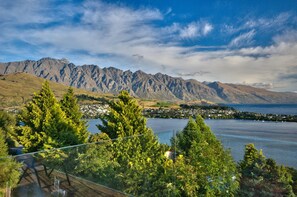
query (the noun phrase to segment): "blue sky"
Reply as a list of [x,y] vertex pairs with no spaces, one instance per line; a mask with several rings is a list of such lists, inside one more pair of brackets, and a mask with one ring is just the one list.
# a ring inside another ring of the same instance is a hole
[[66,58],[77,65],[88,64],[95,64],[101,67],[113,66],[122,69],[135,71],[139,69],[152,74],[159,72],[187,79],[192,78],[201,81],[218,81],[229,83],[245,84],[277,91],[297,91],[296,85],[297,79],[297,0],[284,0],[280,1],[266,0],[259,1],[247,0],[221,1],[177,0],[154,0],[122,1],[79,0],[75,1],[67,0],[0,0],[0,62],[16,61],[29,59],[37,60],[43,57]]

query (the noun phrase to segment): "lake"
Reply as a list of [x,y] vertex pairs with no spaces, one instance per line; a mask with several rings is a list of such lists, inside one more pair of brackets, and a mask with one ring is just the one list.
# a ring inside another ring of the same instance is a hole
[[[232,155],[236,161],[243,159],[244,151],[244,146],[249,143],[254,143],[257,149],[262,149],[265,156],[273,158],[279,163],[297,168],[297,123],[287,122],[267,122],[243,120],[205,120],[206,124],[210,126],[215,135],[221,140],[225,148],[230,148]],[[172,136],[184,128],[188,120],[186,119],[148,119],[147,124],[157,135],[159,138],[160,142],[169,144]],[[99,131],[95,125],[100,123],[100,120],[90,119],[88,122],[90,132],[94,133]]]
[[253,112],[267,114],[280,114],[293,115],[297,115],[297,104],[229,104],[227,105],[236,109],[236,110],[249,112]]

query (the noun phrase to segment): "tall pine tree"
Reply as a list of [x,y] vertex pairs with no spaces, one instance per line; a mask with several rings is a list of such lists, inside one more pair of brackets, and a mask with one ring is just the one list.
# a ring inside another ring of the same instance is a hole
[[158,166],[162,166],[160,163],[164,157],[158,140],[151,129],[147,128],[145,119],[142,114],[142,110],[137,103],[136,100],[131,97],[127,91],[123,91],[118,95],[118,100],[110,102],[110,112],[102,119],[102,125],[98,125],[99,129],[113,139],[118,138],[113,143],[113,152],[115,160],[120,166],[117,170],[117,176],[114,180],[118,180],[117,185],[118,189],[124,190],[126,192],[138,196],[144,195],[149,196],[152,194],[152,186],[155,182]]
[[197,184],[196,191],[197,196],[232,196],[237,192],[238,184],[235,178],[237,175],[236,165],[231,156],[230,152],[225,150],[220,141],[216,139],[215,135],[211,131],[209,127],[205,123],[201,116],[197,116],[196,122],[191,117],[188,123],[182,132],[178,133],[176,137],[172,140],[173,144],[173,149],[176,149],[177,153],[184,155],[186,164],[194,167],[194,173],[196,176],[195,184]]
[[56,99],[54,95],[49,86],[49,82],[45,81],[42,86],[41,90],[33,96],[32,100],[27,104],[25,106],[21,112],[19,118],[23,125],[18,127],[18,137],[19,141],[24,147],[25,151],[29,152],[52,148],[78,144],[84,142],[84,139],[81,138],[79,131],[61,108],[59,103]]
[[62,110],[65,112],[67,118],[71,120],[73,124],[77,131],[79,139],[82,142],[87,142],[89,135],[89,133],[87,129],[86,121],[82,119],[83,114],[82,113],[77,102],[77,99],[75,98],[73,88],[70,87],[67,92],[63,97],[63,98],[60,102]]
[[[110,107],[110,111],[105,117],[101,118],[102,125],[97,125],[100,131],[107,134],[111,139],[119,138],[122,139],[133,136],[137,141],[139,150],[141,154],[145,154],[149,157],[154,157],[156,151],[160,151],[160,145],[158,140],[151,129],[146,126],[146,119],[142,114],[142,110],[137,103],[136,100],[131,97],[127,91],[122,91],[119,95],[117,100],[109,103]],[[126,148],[132,148],[131,146]]]

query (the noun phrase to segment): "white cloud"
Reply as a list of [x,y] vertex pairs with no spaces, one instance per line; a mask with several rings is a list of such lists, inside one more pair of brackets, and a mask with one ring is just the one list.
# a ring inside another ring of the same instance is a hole
[[208,22],[203,21],[199,21],[197,22],[192,22],[185,25],[178,23],[174,23],[170,26],[164,27],[161,32],[162,32],[161,36],[170,36],[176,39],[192,39],[199,38],[205,36],[207,36],[213,29],[214,28],[213,25]]
[[293,43],[297,42],[297,30],[291,30],[293,29],[285,31],[281,34],[277,35],[273,37],[274,42],[279,43],[285,42],[286,43]]
[[207,35],[209,33],[213,30],[213,26],[211,24],[207,23],[205,23],[204,28],[203,26],[202,33],[203,35]]
[[251,31],[241,34],[233,39],[230,43],[229,46],[233,47],[237,47],[248,46],[253,43],[253,39],[256,33],[256,31],[255,30],[251,30]]
[[180,37],[183,38],[193,38],[199,36],[199,27],[198,25],[194,23],[191,23],[189,24],[185,27],[181,29],[180,30]]
[[164,17],[159,10],[155,9],[140,9],[134,10],[124,6],[117,5],[104,3],[99,1],[86,1],[84,4],[83,15],[82,19],[84,23],[97,25],[99,24],[110,25],[108,24],[115,25],[113,24],[120,25],[135,25],[135,24],[148,22],[154,20],[160,20]]
[[260,82],[256,83],[250,83],[242,82],[244,83],[240,83],[238,84],[252,86],[258,88],[268,89],[268,90],[273,88],[275,86],[271,83]]
[[297,19],[294,19],[296,16],[288,12],[283,12],[271,18],[259,17],[261,18],[255,17],[250,17],[242,19],[242,21],[236,23],[228,24],[222,24],[221,27],[221,32],[230,35],[238,34],[239,32],[246,31],[256,30],[259,31],[271,33],[272,31],[274,32],[281,31],[287,28],[288,27],[284,24],[287,24]]
[[48,22],[53,20],[54,19],[50,17],[45,14],[42,14],[49,10],[47,10],[47,0],[40,2],[42,1],[34,0],[28,0],[24,1],[20,0],[11,1],[7,0],[2,0],[4,1],[0,1],[0,16],[1,20],[0,22],[2,25],[5,24],[19,24],[36,23],[43,23]]
[[201,76],[206,74],[210,74],[209,73],[208,71],[199,71],[195,72],[188,73],[182,72],[176,72],[177,75],[183,77],[194,77]]
[[284,24],[291,18],[291,14],[287,12],[284,12],[272,18],[265,18],[251,19],[245,22],[245,23],[243,26],[243,28],[262,28],[260,29],[269,28],[280,28],[284,27]]
[[189,39],[198,37],[205,36],[211,32],[213,28],[213,27],[210,23],[206,22],[193,22],[187,25],[188,26],[178,28],[177,30],[179,31],[179,36],[184,39]]

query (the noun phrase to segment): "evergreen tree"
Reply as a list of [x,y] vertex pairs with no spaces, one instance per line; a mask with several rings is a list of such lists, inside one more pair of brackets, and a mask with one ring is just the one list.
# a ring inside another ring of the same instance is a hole
[[62,110],[65,112],[67,118],[71,120],[73,125],[76,129],[78,134],[78,137],[81,142],[87,142],[89,134],[89,133],[87,130],[87,128],[86,121],[82,120],[82,116],[83,116],[82,112],[80,110],[77,100],[74,95],[73,88],[70,87],[67,92],[63,97],[63,98],[60,102]]
[[127,91],[123,91],[118,95],[118,100],[110,102],[110,111],[105,117],[101,118],[103,124],[97,126],[102,132],[107,134],[112,139],[118,138],[113,143],[113,150],[114,158],[121,167],[117,169],[118,171],[116,178],[118,181],[118,189],[121,189],[128,193],[138,196],[145,195],[149,196],[152,195],[152,186],[157,178],[156,176],[158,167],[164,157],[158,140],[151,129],[147,128],[145,119],[142,114],[142,110],[137,103],[136,100],[131,97]]
[[266,159],[261,150],[259,151],[255,148],[254,144],[248,144],[245,148],[245,152],[244,159],[239,163],[239,167],[241,175],[239,196],[246,196],[250,197],[263,196],[295,196],[292,189],[292,176],[285,167],[277,165],[273,159]]
[[80,132],[75,126],[70,119],[68,119],[65,113],[61,108],[59,103],[56,99],[54,95],[49,86],[49,83],[46,81],[42,86],[41,90],[33,96],[32,100],[25,106],[19,116],[20,121],[25,125],[18,127],[18,137],[19,141],[24,147],[25,151],[36,151],[56,147],[60,147],[82,143],[85,141],[81,137]]
[[192,166],[194,169],[194,173],[196,176],[196,190],[195,194],[198,196],[232,196],[237,192],[238,184],[235,178],[237,175],[236,165],[231,156],[230,152],[225,150],[224,149],[220,141],[219,142],[204,121],[201,116],[197,116],[196,121],[190,118],[188,123],[182,132],[178,133],[176,137],[172,140],[173,146],[179,154],[184,154],[186,164]]
[[20,174],[19,167],[20,169],[20,164],[19,164],[12,159],[12,158],[8,156],[8,148],[6,144],[4,139],[4,135],[2,130],[0,127],[0,196],[2,196],[4,190],[7,186],[12,188],[16,186],[18,182]]
[[[146,119],[142,114],[142,110],[137,103],[136,100],[131,97],[127,91],[122,91],[119,95],[117,101],[113,101],[109,103],[110,107],[110,111],[105,117],[101,118],[102,125],[97,125],[100,131],[107,134],[111,139],[119,139],[116,141],[124,140],[128,143],[130,142],[132,143],[134,139],[136,140],[135,144],[127,145],[127,147],[121,146],[123,148],[123,152],[127,152],[128,155],[124,156],[130,156],[135,157],[134,152],[128,149],[134,149],[134,151],[140,152],[143,156],[144,154],[148,157],[154,157],[158,152],[160,155],[160,145],[156,137],[151,129],[147,128],[146,123]],[[128,138],[132,136],[133,136],[129,142]],[[137,150],[134,148],[140,148]]]
[[13,147],[14,145],[16,140],[16,136],[14,128],[16,124],[16,122],[15,117],[4,111],[0,110],[0,129],[2,129],[4,136],[4,138],[9,147]]

